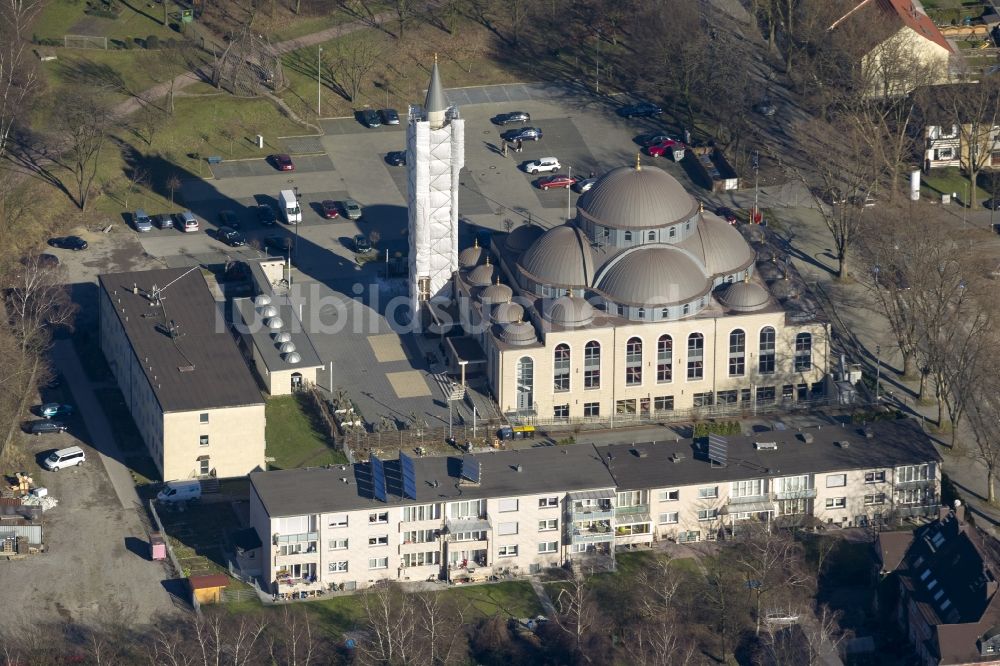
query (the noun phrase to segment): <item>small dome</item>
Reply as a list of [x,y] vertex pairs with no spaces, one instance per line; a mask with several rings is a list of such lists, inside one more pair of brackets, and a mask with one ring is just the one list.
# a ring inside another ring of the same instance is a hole
[[642,229],[664,227],[688,219],[697,212],[698,206],[695,200],[674,177],[661,169],[651,166],[643,166],[638,164],[634,167],[625,166],[614,169],[603,176],[578,200],[577,209],[580,215],[598,225],[619,229]]
[[496,270],[494,266],[490,264],[488,256],[486,263],[471,270],[468,274],[468,280],[473,286],[482,287],[488,287],[493,283],[496,276]]
[[542,236],[545,230],[538,226],[530,224],[524,224],[510,231],[505,240],[505,249],[513,253],[520,254],[529,248],[536,240]]
[[592,322],[594,313],[593,307],[585,298],[570,294],[551,301],[544,313],[545,317],[554,324],[569,328],[587,325]]
[[292,342],[291,341],[280,343],[279,350],[282,353],[288,353],[296,351],[296,345]]
[[754,251],[735,227],[719,217],[706,212],[702,214],[702,218],[697,225],[697,232],[678,244],[702,260],[709,275],[714,276],[730,274],[741,271],[753,264],[755,259]]
[[278,309],[273,305],[264,305],[260,311],[260,315],[265,318],[269,318],[278,315]]
[[273,302],[270,296],[266,294],[261,294],[256,297],[254,301],[255,305],[259,307],[262,306],[269,305]]
[[725,307],[738,312],[747,312],[759,310],[767,305],[770,297],[769,292],[758,284],[745,281],[727,285],[721,289],[718,299]]
[[284,323],[282,319],[278,315],[270,318],[265,321],[266,326],[271,329],[279,329],[283,327]]
[[274,335],[274,340],[276,344],[279,344],[291,341],[291,336],[289,332],[285,331],[280,331]]
[[518,346],[536,343],[536,336],[534,328],[530,323],[522,321],[516,321],[511,323],[502,325],[502,329],[500,333],[500,340],[506,344]]
[[496,306],[493,312],[493,320],[500,324],[506,324],[516,322],[522,320],[524,315],[524,309],[520,304],[511,302],[505,302]]
[[284,361],[290,364],[296,364],[301,362],[301,357],[298,352],[294,351],[283,355]]
[[687,252],[672,245],[652,245],[638,248],[621,254],[608,265],[599,279],[598,288],[604,296],[615,303],[644,307],[686,303],[709,292],[711,284],[699,262]]
[[521,271],[526,277],[540,284],[568,288],[590,286],[594,273],[594,260],[589,240],[581,230],[573,226],[561,225],[548,230],[523,254],[518,263]]
[[459,254],[458,260],[460,268],[470,268],[479,265],[483,260],[487,254],[485,250],[479,246],[477,240],[474,245],[463,250]]
[[495,305],[508,302],[513,297],[513,292],[510,287],[499,282],[499,281],[483,289],[480,295],[481,302],[485,305]]

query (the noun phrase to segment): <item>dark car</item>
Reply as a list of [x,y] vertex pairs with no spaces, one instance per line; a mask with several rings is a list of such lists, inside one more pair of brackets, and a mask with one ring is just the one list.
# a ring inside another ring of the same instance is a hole
[[367,237],[361,234],[355,235],[353,240],[356,253],[366,253],[372,251],[373,248],[371,243]]
[[653,117],[663,113],[662,108],[650,102],[641,102],[636,104],[623,106],[616,111],[618,115],[625,118],[644,117]]
[[731,224],[735,225],[737,223],[738,219],[735,213],[731,208],[725,207],[720,207],[716,209],[716,215],[722,218]]
[[386,125],[400,125],[400,119],[397,111],[394,109],[388,108],[390,109],[384,109],[379,112],[382,122]]
[[154,221],[156,226],[160,229],[166,229],[173,228],[173,220],[171,214],[162,213],[154,216]]
[[989,199],[983,202],[984,208],[992,210],[1000,210],[1000,198],[996,199]]
[[363,110],[358,112],[357,116],[360,123],[369,128],[375,128],[381,126],[382,123],[379,114],[373,110]]
[[520,140],[523,141],[536,141],[542,138],[542,131],[540,128],[528,127],[518,129],[510,130],[504,133],[503,137],[506,141],[511,142]]
[[287,253],[292,248],[292,241],[291,237],[283,235],[272,235],[266,237],[264,240],[264,244],[265,248],[269,248],[283,254]]
[[529,113],[521,111],[514,111],[511,112],[499,114],[493,118],[494,123],[501,126],[513,123],[521,123],[530,122],[531,118]]
[[340,213],[340,205],[335,200],[323,200],[320,205],[324,219],[334,219],[339,217]]
[[230,227],[223,226],[218,229],[217,234],[217,239],[232,247],[238,247],[246,245],[246,239],[244,235],[237,230]]
[[276,154],[270,156],[270,160],[276,169],[280,171],[294,171],[294,165],[290,156],[286,154]]
[[549,176],[542,178],[537,181],[537,185],[540,189],[545,190],[552,188],[569,188],[579,180],[577,177],[564,174],[554,174]]
[[85,240],[77,236],[55,237],[48,241],[49,245],[56,248],[77,251],[87,249],[89,245]]
[[41,405],[38,409],[38,414],[47,419],[51,419],[55,417],[69,416],[73,414],[74,410],[74,406],[67,404],[53,402]]
[[239,218],[232,210],[224,210],[219,213],[219,222],[221,227],[228,227],[235,230],[239,230],[240,228]]
[[406,165],[406,151],[392,151],[387,154],[385,159],[388,164],[392,166],[401,166]]
[[256,207],[256,213],[259,223],[265,226],[273,226],[276,222],[276,215],[274,210],[270,205],[264,204]]
[[43,420],[39,421],[29,422],[27,430],[29,433],[37,436],[43,434],[53,434],[62,432],[67,430],[66,426],[59,422],[48,420]]

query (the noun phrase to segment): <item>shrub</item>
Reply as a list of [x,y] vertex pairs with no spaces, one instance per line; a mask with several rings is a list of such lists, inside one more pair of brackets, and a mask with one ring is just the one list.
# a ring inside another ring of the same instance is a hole
[[146,37],[145,48],[151,50],[155,50],[159,48],[159,38],[155,35],[150,35]]

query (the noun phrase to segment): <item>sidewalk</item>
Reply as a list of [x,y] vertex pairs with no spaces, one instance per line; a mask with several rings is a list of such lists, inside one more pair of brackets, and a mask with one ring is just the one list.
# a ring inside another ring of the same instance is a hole
[[53,362],[63,376],[75,400],[77,409],[84,421],[91,438],[90,444],[99,454],[122,508],[128,510],[134,510],[142,505],[135,489],[134,482],[113,434],[113,430],[94,392],[94,388],[81,365],[71,341],[67,339],[56,339],[53,345],[51,356]]

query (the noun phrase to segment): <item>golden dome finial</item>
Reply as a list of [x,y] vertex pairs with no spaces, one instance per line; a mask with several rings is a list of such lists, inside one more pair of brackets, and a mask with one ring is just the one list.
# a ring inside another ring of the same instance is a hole
[[438,54],[436,51],[434,54],[434,62],[437,63],[438,61]]
[[569,288],[567,292],[567,296],[571,298],[573,297],[573,289],[571,288]]
[[500,277],[499,275],[496,277],[495,284],[499,286],[501,283]]
[[479,246],[478,242],[478,238],[477,237],[474,241],[474,248],[478,248]]
[[490,266],[490,257],[491,256],[487,255],[485,260],[485,264],[486,266]]
[[699,203],[699,213],[703,213],[704,211],[704,202],[702,201],[700,202]]
[[641,152],[637,152],[636,163],[636,168],[635,166],[636,171],[641,171]]

